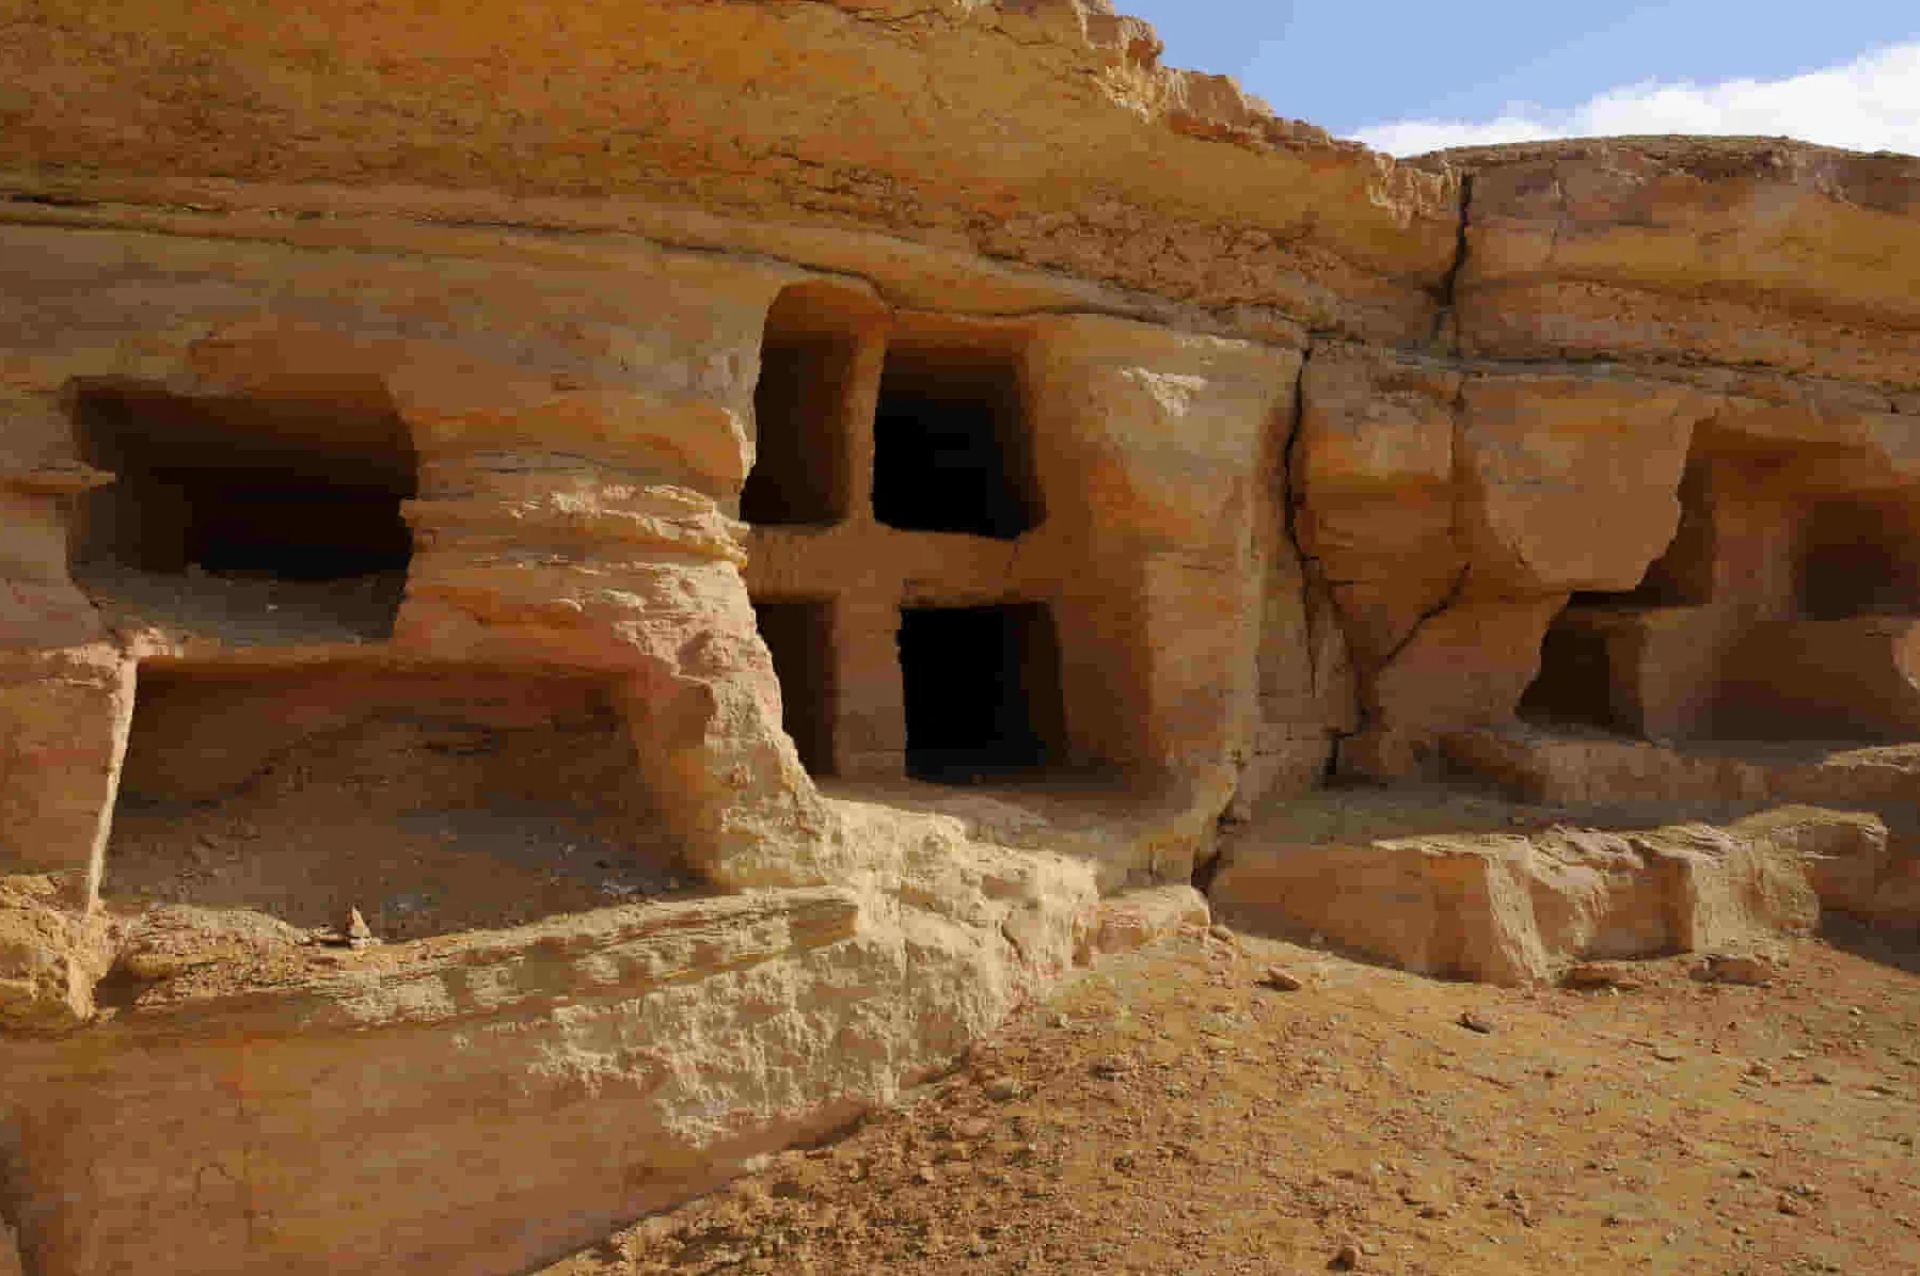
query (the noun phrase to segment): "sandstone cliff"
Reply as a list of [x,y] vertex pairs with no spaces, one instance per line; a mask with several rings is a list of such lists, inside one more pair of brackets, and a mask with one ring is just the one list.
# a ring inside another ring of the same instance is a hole
[[[35,1276],[106,1271],[517,1270],[890,1099],[1078,961],[1196,919],[1189,880],[1392,961],[1509,981],[1549,978],[1623,928],[1681,947],[1812,923],[1814,901],[1889,920],[1915,917],[1911,738],[1920,727],[1919,161],[1759,140],[1620,139],[1392,160],[1275,116],[1223,79],[1164,68],[1150,28],[1078,0],[697,0],[440,6],[375,0],[345,24],[256,4],[53,2],[0,10],[0,907],[0,1213]],[[1494,785],[1533,803],[1645,802],[1649,828],[1791,800],[1873,808],[1882,817],[1650,833],[1532,834],[1487,849],[1430,826],[1362,840],[1277,838],[1269,821],[1324,783]],[[1417,880],[1418,918],[1382,940],[1375,894]]]

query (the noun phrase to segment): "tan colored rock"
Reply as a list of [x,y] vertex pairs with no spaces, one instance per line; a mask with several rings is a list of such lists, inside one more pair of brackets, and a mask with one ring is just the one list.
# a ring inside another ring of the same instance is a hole
[[1827,747],[1770,749],[1763,743],[1704,744],[1683,750],[1650,742],[1588,736],[1567,736],[1523,728],[1462,732],[1444,737],[1440,749],[1449,764],[1490,781],[1527,800],[1549,803],[1603,802],[1621,794],[1638,801],[1703,803],[1719,801],[1801,803],[1856,807],[1905,800],[1920,764],[1911,745],[1833,750]]
[[[241,1192],[270,1210],[274,1261],[297,1271],[323,1271],[355,1252],[389,1266],[478,1271],[533,1264],[590,1242],[622,1219],[721,1183],[758,1155],[829,1131],[942,1063],[1074,960],[1075,937],[1095,903],[1087,871],[1064,861],[969,842],[952,818],[848,808],[845,834],[877,860],[890,859],[899,895],[826,888],[619,907],[503,931],[382,947],[377,963],[290,973],[281,933],[232,934],[224,957],[150,988],[109,1023],[63,1040],[8,1039],[9,1096],[22,1120],[9,1201],[35,1218],[36,1260],[58,1271],[101,1254],[137,1254],[157,1270],[201,1270],[213,1253],[256,1254],[262,1234],[232,1209]],[[81,1166],[107,1162],[127,1129],[183,1112],[168,1161],[136,1180],[84,1175]],[[249,1106],[207,1103],[242,1050],[253,1089]],[[610,1171],[584,1187],[561,1169],[588,1154]],[[406,1151],[425,1139],[436,1149],[427,1175]],[[469,1220],[460,1228],[422,1225],[448,1207]],[[352,1139],[332,1138],[344,1114],[361,1114]],[[104,1062],[81,1080],[81,1055]],[[176,925],[141,942],[185,934]]]
[[1086,318],[1049,322],[1037,330],[1027,357],[1043,486],[1049,494],[1046,528],[1093,569],[1064,571],[1058,590],[1063,648],[1083,653],[1066,668],[1069,730],[1087,732],[1086,751],[1112,762],[1195,776],[1223,805],[1232,785],[1230,758],[1253,747],[1252,680],[1266,599],[1263,554],[1292,551],[1263,544],[1256,530],[1272,512],[1267,466],[1277,465],[1275,429],[1290,413],[1300,357],[1288,351],[1162,333],[1134,324]]
[[1909,836],[1900,840],[1889,857],[1889,861],[1875,885],[1874,893],[1866,905],[1857,910],[1860,914],[1883,924],[1911,926],[1920,924],[1920,850]]
[[1705,405],[1686,389],[1640,379],[1604,376],[1526,374],[1470,377],[1463,388],[1461,447],[1473,594],[1509,595],[1632,589],[1672,539],[1681,513],[1677,496],[1693,423]]
[[24,1271],[19,1250],[17,1234],[11,1224],[4,1219],[0,1219],[0,1276],[24,1276]]
[[[1295,449],[1298,532],[1303,550],[1326,579],[1359,665],[1367,730],[1341,757],[1347,770],[1390,776],[1431,771],[1435,735],[1449,726],[1505,722],[1538,672],[1545,630],[1574,590],[1633,590],[1674,539],[1682,514],[1678,496],[1694,424],[1716,401],[1683,383],[1594,371],[1459,374],[1440,367],[1334,346],[1316,346],[1303,379],[1305,414]],[[1682,710],[1661,699],[1653,709],[1663,723]],[[1637,667],[1623,649],[1621,669]]]
[[1701,968],[1703,975],[1714,982],[1745,986],[1763,987],[1771,984],[1778,973],[1778,965],[1768,955],[1757,953],[1714,953],[1708,955]]
[[[1384,775],[1407,775],[1429,770],[1437,751],[1434,741],[1441,732],[1460,725],[1505,723],[1538,670],[1540,643],[1549,623],[1565,601],[1563,596],[1533,598],[1462,601],[1424,619],[1364,692],[1371,723],[1377,724],[1351,756],[1343,749],[1343,763]],[[1366,741],[1380,741],[1369,760]]]
[[1689,825],[1625,834],[1559,828],[1536,835],[1461,835],[1383,840],[1364,845],[1262,843],[1256,827],[1234,839],[1209,894],[1218,915],[1245,929],[1287,935],[1320,934],[1339,946],[1422,973],[1510,984],[1542,983],[1572,962],[1694,951],[1811,928],[1820,908],[1800,856],[1736,825],[1726,830]]
[[1206,898],[1191,886],[1175,885],[1126,892],[1108,899],[1101,904],[1091,935],[1091,953],[1104,953],[1130,951],[1193,927],[1204,928],[1210,924],[1211,914]]
[[1872,903],[1889,866],[1890,838],[1885,821],[1869,813],[1789,806],[1766,811],[1743,819],[1739,826],[1746,835],[1761,839],[1781,852],[1798,856],[1805,866],[1808,878],[1825,909],[1863,914],[1872,912]]
[[1901,741],[1920,734],[1920,620],[1895,616],[1862,616],[1851,619],[1765,622],[1748,627],[1731,646],[1717,672],[1715,724],[1722,732],[1735,738],[1791,734],[1810,739]]
[[[1455,250],[1456,178],[1412,169],[1268,112],[1224,79],[1161,69],[1151,30],[1075,3],[945,5],[937,17],[905,6],[744,4],[665,10],[614,20],[593,5],[540,14],[494,3],[464,11],[457,35],[425,48],[404,5],[368,11],[350,32],[322,23],[260,33],[237,61],[229,31],[187,4],[164,4],[123,30],[107,19],[84,29],[14,18],[0,72],[14,86],[0,168],[71,188],[103,173],[122,191],[273,182],[352,202],[343,187],[410,186],[483,207],[485,191],[514,191],[521,221],[538,201],[553,215],[633,229],[620,204],[726,209],[741,220],[789,223],[779,255],[848,273],[917,245],[987,256],[1218,308],[1275,309],[1393,341],[1424,338],[1433,325],[1433,294]],[[847,253],[848,230],[884,229],[903,245]],[[540,132],[539,145],[501,124],[503,104]],[[385,121],[376,147],[353,124],[372,113]],[[714,231],[687,217],[668,240]],[[1047,137],[1045,147],[1008,146],[1010,136]],[[189,118],[170,105],[189,98],[204,105]],[[1070,179],[1059,166],[1062,153],[1081,156]],[[333,104],[324,122],[307,109],[317,99]]]
[[1911,384],[1916,374],[1911,337],[1920,320],[1910,262],[1920,226],[1920,169],[1909,156],[1857,154],[1785,141],[1660,138],[1609,140],[1452,153],[1446,162],[1474,172],[1466,265],[1455,287],[1462,344],[1476,356],[1548,358],[1577,354],[1669,359],[1680,356],[1732,365],[1763,365],[1816,375]]
[[131,665],[103,643],[59,652],[0,653],[0,870],[8,872],[53,872],[66,874],[81,906],[91,902],[98,881],[111,806],[125,748],[133,697]]
[[[376,0],[350,24],[252,20],[177,0],[70,21],[35,12],[0,17],[0,275],[0,872],[59,874],[0,891],[9,1217],[29,1218],[35,1270],[489,1271],[528,1266],[895,1098],[1083,960],[1210,919],[1188,880],[1220,850],[1220,906],[1423,971],[1532,984],[1578,960],[1754,944],[1831,906],[1886,921],[1920,916],[1920,859],[1875,816],[1779,811],[1731,826],[1299,843],[1264,840],[1262,819],[1339,768],[1381,778],[1468,774],[1556,800],[1911,802],[1920,538],[1913,164],[1770,142],[1584,142],[1398,163],[1273,115],[1226,78],[1163,68],[1151,28],[1084,0],[469,6],[427,48],[409,6]],[[333,856],[378,858],[317,802],[296,817],[270,800],[381,715],[410,717],[410,765],[342,767],[332,806],[396,822],[524,798],[500,736],[588,722],[548,766],[609,806],[594,846],[515,847],[521,873],[592,872],[590,911],[405,941],[408,857],[381,858],[393,904],[355,888],[298,926],[254,910],[300,894],[247,848],[309,819]],[[1039,761],[1016,776],[931,766],[902,653],[910,616],[1001,608],[1004,666]],[[946,491],[879,492],[885,430],[947,412],[986,420],[1011,497],[978,529],[911,529],[899,510]],[[387,563],[340,586],[222,564],[190,542],[207,527],[258,550],[248,497],[205,498],[233,469],[379,494],[379,533],[337,504],[279,536]],[[1826,756],[1698,747],[1741,716],[1806,731],[1817,720],[1893,743]],[[160,872],[125,812],[157,795],[222,833]],[[95,899],[105,870],[120,949],[112,1015],[90,1001],[114,951]],[[344,914],[361,953],[300,942]],[[658,859],[650,903],[620,857]]]
[[63,889],[57,881],[43,877],[0,877],[0,1031],[33,1033],[62,1032],[87,1023],[95,1016],[94,985],[106,974],[114,956],[105,918],[77,912],[62,904]]
[[1635,976],[1629,968],[1619,963],[1603,962],[1577,962],[1561,974],[1560,983],[1562,987],[1578,990],[1599,990],[1614,989],[1629,991],[1642,987],[1642,980]]
[[1461,374],[1439,365],[1396,359],[1379,351],[1333,344],[1316,344],[1302,376],[1303,415],[1291,455],[1292,498],[1298,505],[1296,532],[1302,549],[1329,582],[1357,657],[1370,669],[1384,662],[1407,640],[1421,619],[1459,587],[1467,556],[1456,526],[1460,494],[1454,469]]
[[1280,992],[1293,992],[1302,990],[1308,985],[1304,977],[1282,966],[1268,966],[1262,973],[1258,981],[1261,986]]

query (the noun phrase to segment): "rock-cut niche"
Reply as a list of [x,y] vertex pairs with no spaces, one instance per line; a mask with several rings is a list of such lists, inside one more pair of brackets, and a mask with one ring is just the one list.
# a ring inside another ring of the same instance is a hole
[[906,718],[906,769],[912,777],[936,782],[959,783],[1018,777],[1061,762],[1066,751],[1060,653],[1053,615],[1044,603],[975,607],[919,607],[902,609],[898,638]]
[[263,609],[273,608],[276,640],[292,643],[354,637],[377,640],[388,635],[404,586],[413,543],[400,506],[415,493],[416,460],[407,430],[377,383],[341,382],[331,394],[300,397],[179,395],[148,383],[104,379],[76,386],[71,402],[82,455],[116,480],[83,500],[73,548],[76,574],[90,588],[216,633],[224,623],[260,620]]
[[696,887],[677,846],[658,821],[616,685],[607,679],[479,669],[404,669],[340,662],[284,667],[149,661],[138,670],[135,709],[105,863],[103,896],[128,908],[170,903],[247,910],[304,928],[338,924],[356,907],[381,937],[393,940],[504,926]]
[[850,398],[858,340],[859,316],[837,289],[813,283],[785,288],[769,310],[763,333],[755,395],[756,458],[740,495],[741,519],[759,526],[831,525],[846,518],[851,503]]
[[1042,511],[1018,363],[1013,353],[1001,348],[897,338],[889,345],[880,382],[874,424],[873,512],[879,523],[901,530],[966,534],[1011,540],[1039,525]]
[[1674,537],[1632,591],[1578,591],[1550,625],[1543,639],[1539,672],[1518,703],[1519,717],[1544,728],[1569,727],[1637,735],[1637,726],[1615,701],[1614,643],[1635,616],[1658,608],[1702,606],[1712,600],[1715,542],[1708,496],[1708,471],[1703,461],[1690,461],[1679,488],[1681,514]]
[[758,630],[769,651],[779,683],[782,703],[782,726],[795,745],[802,765],[816,778],[835,773],[834,745],[833,620],[832,604],[825,600],[755,600],[753,604]]

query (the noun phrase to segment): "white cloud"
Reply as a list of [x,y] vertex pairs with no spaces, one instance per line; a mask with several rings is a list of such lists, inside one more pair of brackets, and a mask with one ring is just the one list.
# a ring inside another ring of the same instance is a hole
[[1874,51],[1844,65],[1779,80],[1740,79],[1711,84],[1646,82],[1612,89],[1564,112],[1519,104],[1488,121],[1404,120],[1361,129],[1353,136],[1368,146],[1400,156],[1444,148],[1570,137],[1640,134],[1700,134],[1783,136],[1857,150],[1889,150],[1920,154],[1920,40]]

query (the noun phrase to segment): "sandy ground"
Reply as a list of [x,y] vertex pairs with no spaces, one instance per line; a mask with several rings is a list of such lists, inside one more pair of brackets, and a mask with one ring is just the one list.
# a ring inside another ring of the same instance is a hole
[[[646,1221],[545,1270],[544,1276],[606,1276],[638,1272],[953,1273],[1303,1273],[1342,1269],[1403,1274],[1622,1272],[1741,1274],[1920,1271],[1920,944],[1843,929],[1782,947],[1788,968],[1767,988],[1702,983],[1689,957],[1633,964],[1634,990],[1520,992],[1441,983],[1263,939],[1192,934],[1101,963],[977,1048],[961,1068],[829,1146],[786,1153],[723,1192]],[[1272,991],[1259,981],[1273,963],[1305,979],[1301,991]],[[1462,1025],[1462,1013],[1481,1016],[1488,1034]]]

